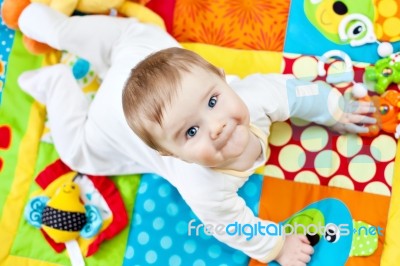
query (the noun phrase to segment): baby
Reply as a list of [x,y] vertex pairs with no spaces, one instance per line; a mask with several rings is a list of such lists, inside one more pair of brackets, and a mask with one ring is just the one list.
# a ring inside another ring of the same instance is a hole
[[[356,133],[367,132],[369,129],[359,124],[376,122],[374,118],[355,114],[372,112],[375,108],[368,102],[353,102],[353,111],[345,110],[339,105],[343,99],[339,92],[326,85],[296,80],[293,76],[272,74],[268,75],[255,74],[227,85],[224,72],[206,61],[194,52],[179,48],[168,48],[155,53],[141,62],[133,69],[123,92],[123,107],[125,116],[130,127],[147,145],[164,155],[173,156],[187,162],[195,163],[237,176],[245,177],[253,173],[256,168],[264,164],[266,160],[267,139],[271,122],[296,117],[328,126],[332,126],[333,130]],[[252,112],[251,116],[243,100],[248,104]]]
[[[242,224],[253,224],[261,222],[264,226],[275,223],[257,218],[236,193],[256,167],[265,161],[266,142],[270,124],[275,121],[288,119],[290,115],[308,118],[312,121],[333,127],[337,130],[356,132],[368,130],[355,124],[373,122],[364,116],[353,113],[366,113],[371,111],[371,106],[363,105],[342,115],[338,103],[341,97],[330,89],[304,85],[290,76],[274,75],[256,75],[230,84],[243,98],[238,97],[225,82],[222,72],[197,56],[191,62],[173,59],[165,61],[178,64],[163,71],[161,63],[148,64],[157,54],[140,63],[149,55],[162,50],[159,55],[180,53],[186,58],[186,50],[164,50],[169,47],[181,47],[174,39],[158,27],[140,23],[133,19],[98,16],[82,16],[68,17],[40,4],[31,4],[21,14],[19,25],[25,35],[60,50],[66,50],[90,61],[101,78],[102,83],[92,103],[88,102],[67,65],[57,65],[27,72],[20,76],[19,81],[21,88],[46,106],[54,144],[62,160],[75,171],[95,175],[113,175],[152,172],[160,175],[176,187],[184,199],[204,224],[229,224],[235,222]],[[248,241],[244,235],[217,234],[215,238],[262,262],[267,262],[275,259],[283,265],[303,265],[309,261],[312,248],[304,236],[255,237]],[[214,130],[219,143],[205,139],[203,144],[196,142],[197,137],[202,137],[206,123],[221,130]],[[323,97],[317,100],[301,101],[285,90],[287,86],[298,91],[299,95],[320,93]],[[199,121],[197,116],[206,118],[204,111],[199,106],[204,100],[209,112],[218,111],[214,121]],[[159,91],[146,96],[140,94],[157,86]],[[135,104],[129,103],[137,98],[142,107],[135,110]],[[137,134],[133,134],[124,116],[124,111],[130,124]],[[122,104],[122,93],[125,83],[127,88],[124,92],[124,110]],[[135,123],[131,117],[136,115],[140,117]],[[228,108],[227,113],[220,111],[220,107]],[[173,121],[175,116],[180,120],[178,125]],[[335,116],[325,114],[330,109]],[[320,103],[325,99],[328,107]],[[141,140],[138,135],[148,143],[150,147]],[[132,76],[130,70],[136,66]],[[201,94],[204,90],[212,94]],[[140,89],[134,93],[134,86]],[[154,126],[154,134],[150,129]],[[184,139],[180,134],[184,131]]]
[[[225,173],[231,176],[225,178],[226,185],[220,187],[212,180],[205,182],[197,182],[187,187],[180,187],[181,192],[194,193],[198,190],[208,191],[208,195],[225,195],[229,199],[221,202],[218,218],[231,215],[229,208],[225,208],[229,201],[236,202],[237,197],[228,197],[227,189],[236,191],[237,187],[230,187],[229,184],[253,174],[256,169],[266,163],[269,131],[272,121],[284,121],[290,117],[297,117],[328,126],[337,131],[358,133],[369,131],[359,123],[376,123],[375,119],[357,114],[374,112],[374,107],[368,102],[355,102],[344,109],[339,105],[343,99],[339,92],[326,85],[296,80],[292,75],[271,75],[254,74],[242,80],[236,80],[228,85],[223,71],[217,68],[193,52],[179,48],[168,48],[155,53],[139,63],[132,71],[123,91],[123,107],[125,116],[130,127],[147,145],[165,156],[172,156],[187,162],[205,166],[219,173]],[[308,262],[313,251],[307,239],[302,236],[291,236],[283,243],[280,238],[272,249],[271,254],[283,244],[281,252],[275,259],[283,265],[304,265]],[[209,206],[204,201],[202,206],[197,206],[196,211],[200,207],[203,214]],[[286,256],[297,252],[300,256],[290,259]],[[218,209],[209,214],[215,216]],[[212,217],[202,217],[207,221]]]

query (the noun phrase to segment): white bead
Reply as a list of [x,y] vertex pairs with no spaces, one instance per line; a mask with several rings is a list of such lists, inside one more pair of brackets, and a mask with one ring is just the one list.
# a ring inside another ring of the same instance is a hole
[[361,83],[354,83],[352,90],[352,93],[355,98],[362,98],[366,96],[367,94],[367,88]]
[[393,52],[393,47],[391,43],[387,42],[383,42],[379,44],[378,49],[378,53],[380,57],[385,57],[391,55]]

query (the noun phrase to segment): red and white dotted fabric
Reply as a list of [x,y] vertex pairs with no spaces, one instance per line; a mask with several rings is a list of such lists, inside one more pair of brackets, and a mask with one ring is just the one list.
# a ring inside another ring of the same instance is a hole
[[[265,175],[297,181],[337,187],[390,196],[391,190],[397,142],[394,136],[381,132],[377,137],[362,137],[353,134],[341,135],[331,131],[325,127],[297,119],[293,119],[289,121],[274,123],[272,127],[269,142],[270,147],[266,166],[263,171]],[[314,56],[289,55],[285,54],[283,62],[283,73],[291,73],[300,78],[316,82],[325,82],[325,77],[318,76],[317,65],[318,61]],[[328,75],[343,72],[344,64],[340,61],[336,61],[326,66]],[[354,64],[356,82],[361,82],[366,64]],[[343,93],[350,93],[352,82],[337,84],[330,84]]]

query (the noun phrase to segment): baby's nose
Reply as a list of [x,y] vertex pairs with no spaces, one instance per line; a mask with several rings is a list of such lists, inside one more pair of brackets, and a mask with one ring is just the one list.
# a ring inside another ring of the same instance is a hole
[[225,126],[225,124],[223,123],[215,123],[211,129],[211,138],[214,140],[218,138],[221,133],[222,133]]

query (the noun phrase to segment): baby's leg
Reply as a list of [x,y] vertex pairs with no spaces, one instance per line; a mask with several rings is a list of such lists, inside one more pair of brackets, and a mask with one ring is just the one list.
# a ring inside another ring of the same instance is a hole
[[132,21],[131,19],[113,17],[100,15],[80,16],[69,17],[52,9],[44,4],[32,3],[23,11],[19,19],[19,27],[24,34],[33,39],[47,44],[59,50],[66,50],[74,54],[86,59],[92,63],[95,70],[101,76],[109,69],[113,48],[120,38],[126,28]]
[[85,173],[92,174],[111,174],[133,172],[138,172],[135,168],[126,168],[127,162],[131,162],[132,159],[119,152],[114,146],[107,143],[107,138],[92,119],[88,119],[88,112],[90,103],[81,90],[73,76],[71,70],[68,66],[60,64],[31,71],[25,72],[20,76],[18,81],[21,88],[47,107],[48,121],[54,143],[61,159],[68,165],[75,170]]
[[67,66],[62,64],[52,66],[43,68],[38,70],[25,72],[20,76],[18,82],[22,89],[47,107],[49,122],[55,144],[62,159],[71,147],[75,147],[79,144],[73,142],[78,141],[81,137],[76,136],[82,132],[87,115],[90,103],[85,97],[71,73],[71,69]]

